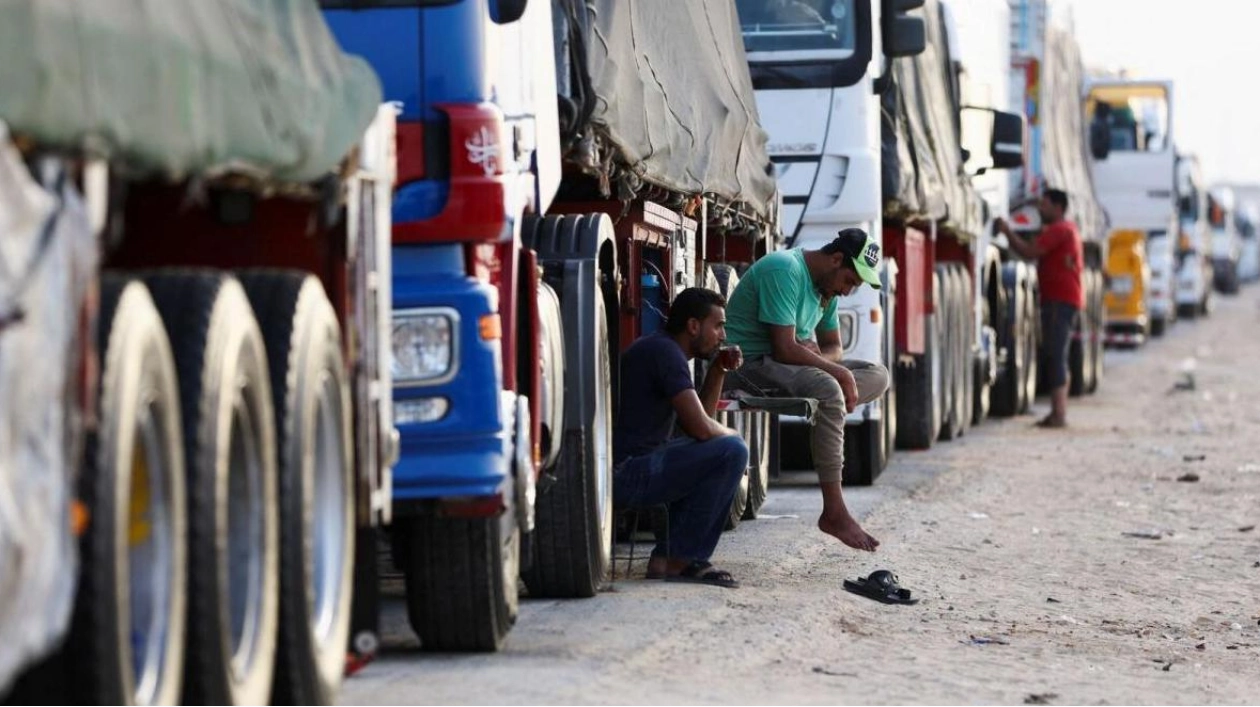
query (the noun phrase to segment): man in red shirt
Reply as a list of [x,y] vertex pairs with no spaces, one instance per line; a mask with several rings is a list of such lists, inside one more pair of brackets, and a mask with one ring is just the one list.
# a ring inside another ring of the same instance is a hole
[[1037,206],[1044,226],[1035,240],[1027,241],[1014,235],[1006,221],[1000,218],[996,221],[996,229],[1007,236],[1011,248],[1022,257],[1037,260],[1041,305],[1042,327],[1047,355],[1047,382],[1052,391],[1052,409],[1049,415],[1036,424],[1042,428],[1065,428],[1069,378],[1068,354],[1071,337],[1076,328],[1078,317],[1085,304],[1081,275],[1084,269],[1083,244],[1076,226],[1064,217],[1069,204],[1066,193],[1057,189],[1046,189]]

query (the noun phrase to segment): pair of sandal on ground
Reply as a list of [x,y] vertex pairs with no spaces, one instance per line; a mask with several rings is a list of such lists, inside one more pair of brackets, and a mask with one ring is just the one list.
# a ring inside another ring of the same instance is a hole
[[730,588],[739,588],[739,583],[729,572],[715,568],[710,562],[699,560],[694,560],[686,564],[679,570],[675,572],[669,570],[668,561],[662,557],[654,555],[649,560],[648,569],[646,575],[646,579],[662,579],[667,582],[693,583]]

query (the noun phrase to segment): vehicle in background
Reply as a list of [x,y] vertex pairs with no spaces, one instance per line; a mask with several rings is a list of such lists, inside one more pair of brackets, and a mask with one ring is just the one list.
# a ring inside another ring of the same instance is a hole
[[[700,283],[728,292],[736,280],[732,263],[749,263],[774,246],[779,203],[753,100],[733,5],[718,0],[644,5],[623,0],[321,0],[342,46],[366,57],[383,77],[386,99],[400,102],[398,188],[394,200],[394,404],[402,439],[402,457],[394,475],[392,558],[405,577],[409,619],[425,650],[497,650],[518,615],[518,577],[533,597],[591,597],[608,578],[613,539],[612,422],[620,385],[618,354],[640,336],[661,327],[674,294]],[[756,515],[768,486],[770,426],[765,413],[737,413],[751,452],[749,471],[731,508],[731,524]]]
[[1134,347],[1143,343],[1148,335],[1160,335],[1176,316],[1171,282],[1175,245],[1171,227],[1175,216],[1175,151],[1170,138],[1174,123],[1174,90],[1170,81],[1104,78],[1090,80],[1084,96],[1084,111],[1090,123],[1106,130],[1110,150],[1105,158],[1094,157],[1091,167],[1098,196],[1110,219],[1109,254],[1107,261],[1107,343]]
[[1249,201],[1242,202],[1239,211],[1239,233],[1241,241],[1238,266],[1238,279],[1241,284],[1253,282],[1260,278],[1260,238],[1258,238],[1258,229],[1260,229],[1260,208],[1255,201]]
[[[375,529],[388,520],[389,472],[397,448],[388,400],[389,229],[394,117],[369,66],[341,52],[311,2],[279,0],[255,7],[244,25],[231,4],[170,0],[100,0],[88,3],[7,3],[0,6],[0,26],[31,41],[7,48],[0,90],[0,217],[6,267],[0,274],[0,505],[17,512],[0,524],[0,693],[24,703],[193,704],[336,703],[351,642],[364,654],[375,650],[374,621],[375,586],[355,582],[363,567],[374,577]],[[31,79],[57,75],[55,92]],[[110,58],[87,66],[83,56]]]
[[1211,227],[1209,220],[1210,195],[1201,175],[1198,158],[1188,154],[1178,154],[1176,166],[1176,182],[1178,209],[1178,237],[1176,257],[1175,299],[1179,318],[1193,318],[1209,314],[1211,310],[1213,278]]
[[1238,266],[1242,245],[1237,216],[1237,204],[1234,192],[1230,187],[1218,185],[1209,190],[1208,217],[1212,235],[1211,242],[1211,254],[1213,270],[1213,284],[1215,289],[1222,294],[1237,294],[1239,287],[1239,279]]
[[1260,227],[1260,184],[1231,182],[1228,185],[1233,192],[1238,205],[1239,230],[1240,240],[1239,259],[1237,267],[1240,285],[1260,280],[1260,241],[1257,237],[1257,231]]

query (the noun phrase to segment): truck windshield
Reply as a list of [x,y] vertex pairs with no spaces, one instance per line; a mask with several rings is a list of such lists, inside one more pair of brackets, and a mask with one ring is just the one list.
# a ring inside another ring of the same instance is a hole
[[1092,89],[1086,102],[1087,119],[1093,120],[1096,115],[1108,124],[1110,131],[1110,150],[1118,152],[1162,152],[1169,148],[1169,93],[1163,86],[1156,84],[1117,84],[1099,86]]
[[854,50],[856,44],[853,0],[737,0],[737,7],[747,53],[822,50]]

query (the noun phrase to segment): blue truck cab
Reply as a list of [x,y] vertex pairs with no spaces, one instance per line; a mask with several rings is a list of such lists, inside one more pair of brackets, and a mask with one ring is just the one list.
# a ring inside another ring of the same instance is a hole
[[345,51],[366,57],[381,78],[386,100],[397,105],[397,184],[393,201],[393,392],[395,422],[401,437],[401,455],[393,474],[394,527],[390,531],[394,560],[406,577],[409,616],[425,650],[496,650],[516,616],[516,580],[533,521],[533,493],[539,454],[532,440],[540,435],[529,413],[530,381],[518,379],[518,358],[534,351],[534,338],[520,327],[537,285],[535,268],[519,246],[522,214],[544,211],[560,180],[549,1],[512,0],[321,0],[327,22]]

